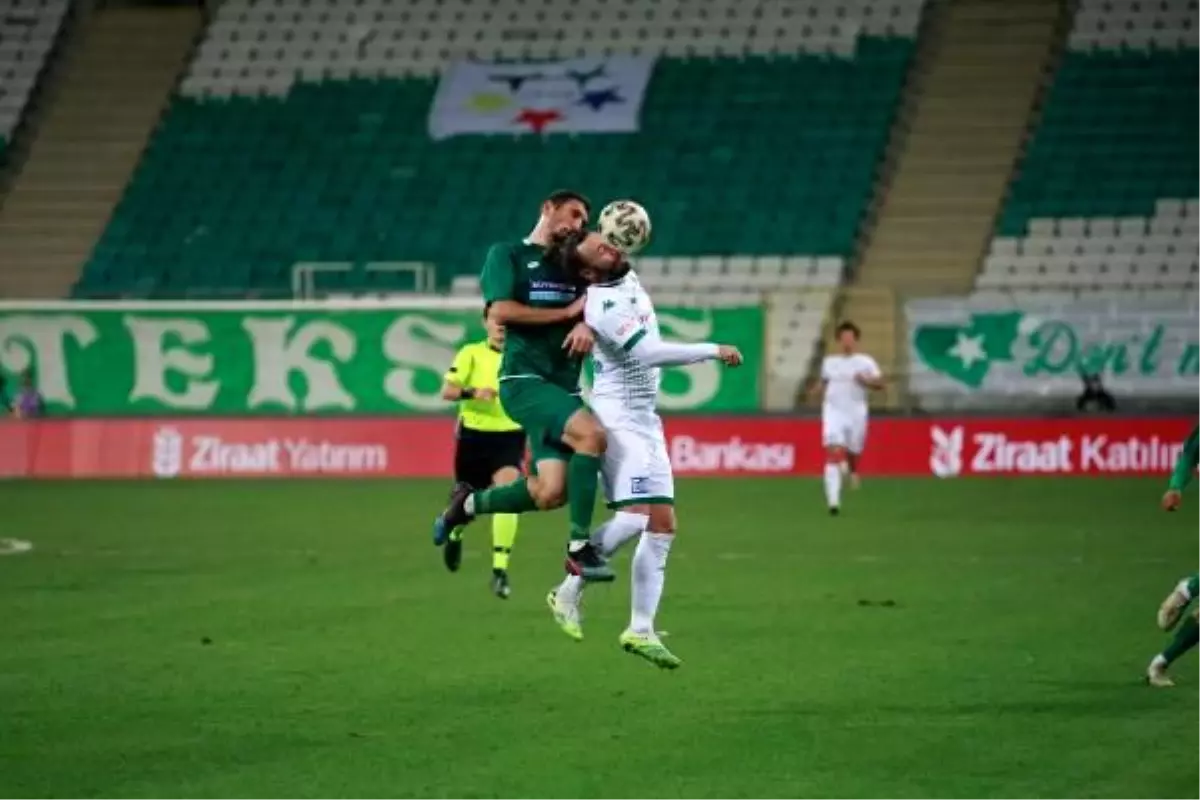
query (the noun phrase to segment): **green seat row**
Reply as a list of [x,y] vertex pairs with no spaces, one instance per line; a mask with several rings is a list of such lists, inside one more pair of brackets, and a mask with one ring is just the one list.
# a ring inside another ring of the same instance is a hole
[[[287,293],[293,264],[303,261],[423,261],[435,264],[443,286],[458,274],[476,272],[486,243],[522,235],[530,228],[539,199],[554,187],[577,187],[599,201],[629,196],[646,203],[655,221],[654,255],[771,254],[850,255],[870,199],[912,47],[907,40],[864,39],[855,59],[824,57],[659,60],[644,99],[639,132],[625,135],[467,136],[434,142],[426,134],[426,119],[437,84],[429,80],[356,79],[299,84],[284,98],[176,99],[161,123],[75,289],[80,296],[127,294],[150,296],[229,296],[241,288],[260,296]],[[321,284],[384,288],[404,279],[357,271]]]
[[1025,236],[1033,218],[1096,216],[1151,216],[1158,198],[1196,198],[1199,172],[1197,115],[1197,49],[1067,53],[1059,69],[998,224],[998,236]]

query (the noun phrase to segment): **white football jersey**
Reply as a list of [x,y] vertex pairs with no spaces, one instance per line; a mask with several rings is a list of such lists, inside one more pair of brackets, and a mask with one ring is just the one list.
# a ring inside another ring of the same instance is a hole
[[821,378],[825,385],[823,413],[833,413],[866,414],[868,410],[868,389],[855,381],[855,376],[864,373],[872,377],[880,377],[880,370],[875,360],[864,352],[848,355],[840,354],[828,355],[824,358],[821,369]]
[[643,366],[629,355],[629,351],[646,335],[659,336],[659,328],[655,312],[649,296],[640,283],[632,269],[619,280],[606,284],[596,284],[588,288],[584,314],[585,322],[597,334],[592,356],[594,369],[592,399],[617,402],[630,410],[654,411],[661,375],[660,368]]

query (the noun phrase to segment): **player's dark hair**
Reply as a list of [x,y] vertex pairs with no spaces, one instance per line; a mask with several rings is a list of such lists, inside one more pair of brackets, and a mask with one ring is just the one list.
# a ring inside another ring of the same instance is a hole
[[485,322],[487,321],[490,311],[491,306],[492,308],[492,302],[487,302],[483,308],[482,316]]
[[836,332],[839,337],[843,333],[848,331],[852,333],[857,341],[861,336],[861,332],[858,326],[851,321],[847,320],[838,325]]
[[561,189],[563,190],[557,190],[548,195],[544,201],[550,203],[553,207],[557,208],[570,201],[576,201],[582,204],[590,216],[591,210],[591,204],[589,199],[581,193],[573,190]]

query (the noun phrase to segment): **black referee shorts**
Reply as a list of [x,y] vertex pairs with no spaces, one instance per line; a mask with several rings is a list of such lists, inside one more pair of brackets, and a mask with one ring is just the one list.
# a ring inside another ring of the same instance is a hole
[[525,451],[525,431],[493,432],[480,431],[459,427],[454,461],[455,481],[467,483],[476,490],[485,489],[492,485],[492,476],[500,469],[506,467],[522,468]]

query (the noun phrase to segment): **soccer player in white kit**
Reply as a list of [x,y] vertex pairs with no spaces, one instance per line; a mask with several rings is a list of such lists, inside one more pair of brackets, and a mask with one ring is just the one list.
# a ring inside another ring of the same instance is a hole
[[884,387],[884,381],[877,363],[871,356],[858,351],[860,332],[855,323],[847,321],[840,324],[836,330],[839,352],[825,356],[820,370],[823,392],[822,415],[822,437],[826,455],[824,474],[825,493],[830,513],[836,516],[840,511],[842,479],[847,476],[855,487],[858,482],[858,462],[864,450],[868,426],[868,392]]
[[[592,533],[592,542],[608,558],[625,542],[640,534],[631,565],[631,623],[618,639],[623,648],[669,670],[682,662],[661,643],[653,623],[664,586],[666,562],[675,534],[673,475],[661,419],[655,410],[660,380],[660,367],[718,360],[734,368],[743,362],[736,347],[707,343],[663,342],[651,300],[624,258],[615,269],[605,269],[612,261],[612,249],[594,232],[580,242],[576,250],[580,274],[592,283],[587,292],[584,319],[595,334],[591,407],[607,434],[607,446],[602,465],[602,484],[614,516]],[[572,638],[582,639],[580,606],[584,581],[570,575],[546,597],[558,625]]]

